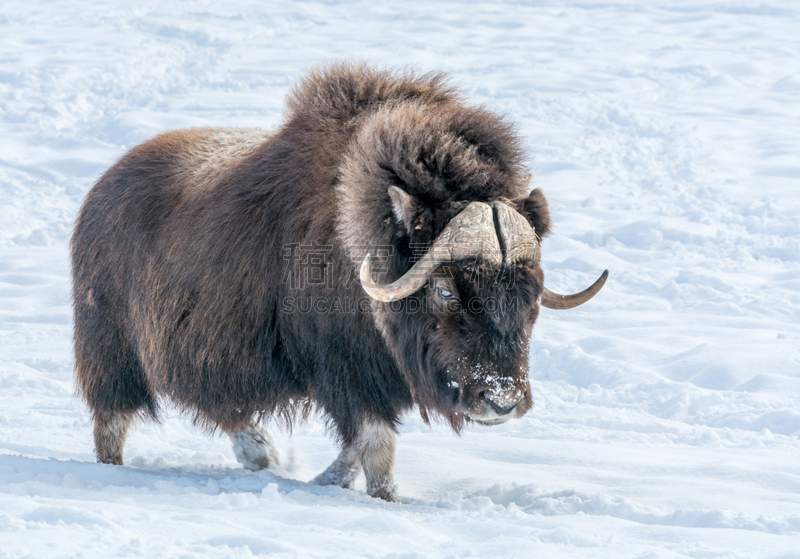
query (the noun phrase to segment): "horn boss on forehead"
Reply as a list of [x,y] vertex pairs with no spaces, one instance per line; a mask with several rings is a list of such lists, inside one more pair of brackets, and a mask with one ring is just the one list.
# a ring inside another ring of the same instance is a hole
[[386,285],[379,285],[371,280],[371,256],[367,254],[360,268],[360,280],[365,291],[374,299],[384,302],[389,302],[407,297],[425,285],[433,272],[444,263],[480,258],[495,266],[502,264],[502,252],[495,233],[492,208],[487,204],[479,202],[471,202],[464,210],[451,220],[424,256],[417,261],[408,272],[396,281]]

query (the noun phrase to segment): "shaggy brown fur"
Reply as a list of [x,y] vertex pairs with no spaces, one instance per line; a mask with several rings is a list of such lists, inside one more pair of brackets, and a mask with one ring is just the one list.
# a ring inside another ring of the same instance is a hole
[[[526,216],[540,237],[550,230],[547,203],[538,189],[527,195],[521,148],[511,125],[483,108],[468,107],[442,74],[393,73],[341,63],[309,73],[289,95],[286,122],[274,133],[253,130],[193,129],[166,133],[131,150],[98,181],[83,204],[72,239],[77,382],[97,421],[99,460],[122,464],[123,417],[158,416],[158,398],[168,398],[204,425],[234,434],[250,427],[252,417],[305,415],[314,404],[333,422],[345,448],[358,446],[366,424],[393,427],[414,403],[445,417],[458,429],[472,407],[481,406],[488,381],[499,378],[517,385],[526,393],[519,414],[532,406],[527,378],[527,344],[543,282],[541,270],[533,265],[490,271],[478,264],[447,267],[449,285],[460,294],[461,308],[419,313],[397,312],[388,304],[369,302],[366,312],[302,312],[286,303],[311,298],[357,302],[366,299],[356,273],[367,247],[389,247],[390,256],[383,280],[394,280],[410,268],[416,247],[432,242],[450,220],[471,201],[506,200]],[[298,266],[313,255],[315,245],[324,247],[323,284],[297,285]],[[410,195],[407,212],[399,220],[387,191],[393,185]],[[408,299],[423,303],[437,300],[433,283]],[[505,304],[511,311],[480,306],[487,296]],[[118,444],[102,442],[116,420]]]

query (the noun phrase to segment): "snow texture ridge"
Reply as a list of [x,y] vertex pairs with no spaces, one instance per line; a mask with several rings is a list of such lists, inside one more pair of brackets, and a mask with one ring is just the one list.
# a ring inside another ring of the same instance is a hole
[[[716,1],[480,3],[469,0],[337,3],[314,0],[298,2],[28,2],[5,0],[0,11],[0,504],[0,557],[416,557],[797,558],[800,551],[800,137],[800,3],[769,0],[754,5]],[[227,436],[208,437],[174,413],[161,424],[138,423],[128,437],[123,468],[94,463],[91,419],[73,384],[68,241],[77,211],[92,183],[127,150],[162,131],[191,126],[225,126],[269,130],[281,121],[286,92],[311,66],[338,58],[354,58],[380,66],[449,71],[471,101],[497,111],[514,121],[531,154],[527,163],[549,201],[555,229],[542,245],[542,264],[551,290],[579,291],[609,267],[610,279],[597,297],[575,311],[542,311],[531,340],[530,371],[535,407],[524,418],[493,427],[473,426],[458,438],[442,423],[429,427],[411,413],[397,436],[396,478],[400,504],[368,498],[362,477],[352,490],[307,484],[338,455],[319,417],[288,434],[268,424],[282,461],[266,471],[250,472],[237,462]]]

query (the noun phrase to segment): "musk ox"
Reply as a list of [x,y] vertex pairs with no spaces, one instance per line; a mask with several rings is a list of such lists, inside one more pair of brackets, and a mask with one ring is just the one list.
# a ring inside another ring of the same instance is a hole
[[265,468],[279,459],[273,442],[259,422],[268,417],[298,418],[317,408],[329,421],[343,450],[313,482],[350,488],[363,468],[370,496],[396,500],[393,474],[395,431],[402,414],[417,404],[425,421],[432,413],[447,420],[457,432],[467,420],[492,424],[523,416],[533,405],[527,373],[528,342],[540,307],[570,308],[588,300],[602,287],[607,271],[587,291],[566,297],[545,289],[538,242],[550,231],[549,208],[540,189],[530,191],[519,140],[511,124],[484,108],[469,106],[441,73],[395,73],[344,63],[312,71],[290,92],[285,123],[273,132],[246,129],[200,128],[168,132],[130,150],[96,183],[82,206],[71,238],[77,387],[93,413],[97,460],[122,465],[126,431],[136,417],[158,419],[160,400],[170,400],[202,426],[229,434],[238,460],[249,469]]

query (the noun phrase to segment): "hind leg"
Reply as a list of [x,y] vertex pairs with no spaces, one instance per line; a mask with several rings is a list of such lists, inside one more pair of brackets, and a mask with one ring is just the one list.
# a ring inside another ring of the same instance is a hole
[[134,415],[129,413],[101,413],[95,414],[94,425],[94,431],[95,449],[98,462],[117,465],[123,465],[123,448],[128,428],[134,419]]
[[83,295],[82,290],[75,288],[75,361],[78,388],[93,413],[95,449],[98,462],[123,465],[123,448],[127,431],[136,415],[156,417],[156,401],[151,394],[139,359],[119,327],[98,289]]
[[128,430],[137,415],[156,416],[156,404],[146,387],[141,371],[131,366],[131,361],[114,367],[110,366],[104,369],[98,368],[94,370],[100,374],[82,376],[80,367],[78,376],[84,396],[92,412],[94,423],[94,432],[95,450],[98,462],[119,465],[123,465],[123,448]]
[[279,464],[279,455],[275,444],[268,432],[252,420],[246,427],[227,433],[233,445],[233,451],[238,461],[244,468],[254,471],[265,469],[274,464]]

